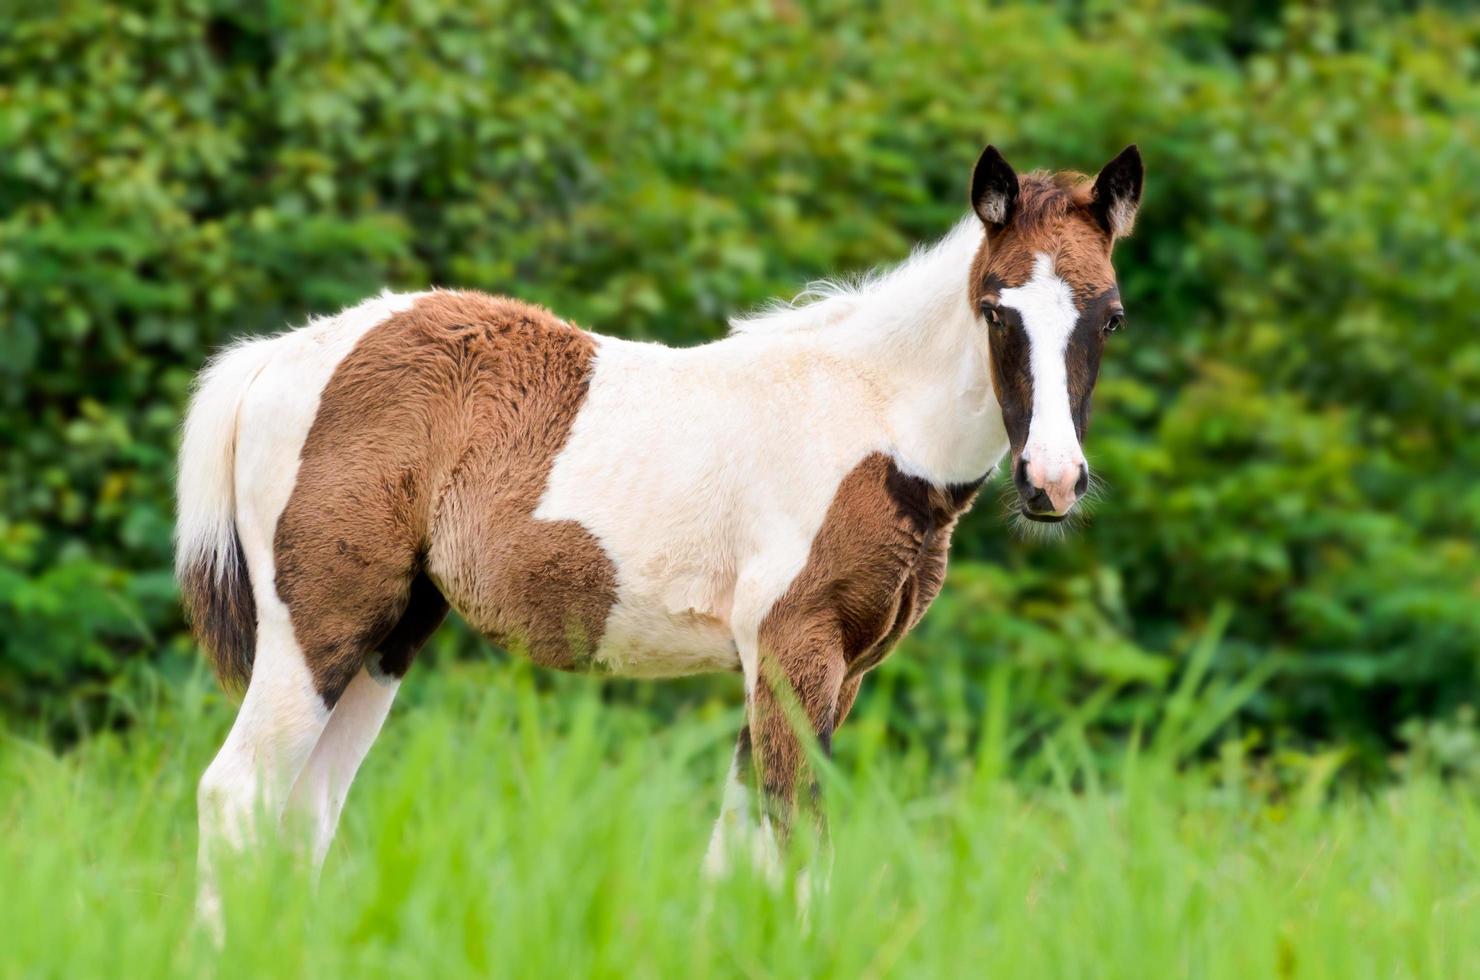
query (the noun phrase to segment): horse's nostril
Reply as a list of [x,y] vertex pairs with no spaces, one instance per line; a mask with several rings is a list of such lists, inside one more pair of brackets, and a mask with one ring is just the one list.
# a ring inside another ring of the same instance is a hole
[[1081,464],[1079,471],[1079,476],[1075,486],[1075,490],[1076,496],[1082,497],[1087,490],[1089,481],[1089,472],[1086,465]]
[[1024,495],[1027,508],[1031,511],[1037,513],[1050,513],[1055,512],[1056,508],[1047,492],[1043,489],[1031,488],[1029,492]]
[[1014,472],[1014,482],[1017,488],[1026,495],[1032,490],[1028,475],[1028,464],[1026,458],[1020,458]]

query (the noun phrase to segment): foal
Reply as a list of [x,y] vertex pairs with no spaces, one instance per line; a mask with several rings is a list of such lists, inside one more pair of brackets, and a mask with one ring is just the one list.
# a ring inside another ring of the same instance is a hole
[[973,171],[970,216],[933,247],[858,287],[823,286],[817,299],[735,322],[729,338],[681,350],[590,334],[535,306],[473,292],[388,293],[301,329],[232,346],[205,369],[186,418],[180,461],[177,568],[188,613],[221,678],[247,688],[237,721],[199,785],[204,912],[217,913],[209,859],[219,842],[239,849],[251,840],[253,813],[301,809],[311,821],[315,859],[326,852],[351,782],[418,650],[452,607],[492,640],[549,667],[654,677],[740,670],[749,708],[708,863],[721,866],[732,831],[751,825],[745,778],[754,763],[772,827],[783,838],[805,770],[803,746],[787,715],[794,703],[825,751],[868,672],[920,618],[942,585],[951,531],[989,473],[1008,452],[1024,518],[1059,522],[1085,491],[1089,474],[1080,446],[1105,338],[1123,322],[1110,250],[1130,230],[1142,188],[1142,160],[1130,146],[1091,180],[1070,174],[1018,174],[989,146]]

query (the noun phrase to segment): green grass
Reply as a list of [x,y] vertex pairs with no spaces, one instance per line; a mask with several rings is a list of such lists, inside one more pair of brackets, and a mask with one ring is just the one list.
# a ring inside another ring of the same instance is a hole
[[265,853],[228,874],[228,943],[219,956],[192,928],[195,781],[232,716],[229,705],[202,682],[162,690],[157,703],[136,710],[150,721],[123,735],[99,734],[61,756],[15,736],[0,744],[0,976],[831,976],[1411,977],[1480,975],[1480,814],[1473,791],[1420,776],[1372,793],[1328,790],[1329,766],[1316,765],[1305,788],[1277,794],[1261,790],[1242,761],[1181,774],[1148,749],[1105,768],[1084,764],[1083,740],[1061,732],[1025,767],[1043,776],[1002,778],[1000,739],[945,772],[921,750],[886,746],[878,719],[860,718],[839,736],[840,764],[829,782],[835,855],[830,888],[814,900],[803,927],[795,895],[744,871],[711,887],[698,874],[737,717],[712,708],[663,725],[641,711],[601,705],[597,685],[566,685],[560,698],[537,692],[527,670],[483,666],[432,670],[413,681],[361,775],[317,890],[285,853]]

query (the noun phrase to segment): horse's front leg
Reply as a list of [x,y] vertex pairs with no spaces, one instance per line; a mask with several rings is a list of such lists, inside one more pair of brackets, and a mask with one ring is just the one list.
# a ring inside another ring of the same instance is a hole
[[840,717],[841,695],[847,680],[841,631],[829,615],[807,619],[795,618],[768,619],[761,630],[758,669],[750,699],[750,727],[755,769],[761,792],[765,822],[780,849],[788,844],[796,817],[801,809],[811,814],[819,834],[825,837],[826,825],[816,774],[808,760],[808,742],[814,740],[824,756],[830,756],[833,733]]
[[703,871],[711,878],[721,877],[728,872],[732,856],[741,851],[748,851],[752,860],[760,867],[768,860],[772,849],[769,841],[765,839],[756,809],[750,728],[748,722],[740,731],[725,784],[720,813],[716,821],[704,860]]
[[[760,820],[756,795],[756,769],[750,727],[748,722],[740,731],[725,784],[720,814],[715,824],[704,860],[704,873],[711,878],[721,877],[728,872],[732,856],[739,853],[759,868],[774,869],[779,859],[778,847],[769,822]],[[862,677],[853,674],[843,681],[837,702],[833,730],[840,726],[853,705]],[[825,823],[825,814],[819,805],[813,805],[813,813],[819,824]],[[810,793],[804,799],[818,803]]]

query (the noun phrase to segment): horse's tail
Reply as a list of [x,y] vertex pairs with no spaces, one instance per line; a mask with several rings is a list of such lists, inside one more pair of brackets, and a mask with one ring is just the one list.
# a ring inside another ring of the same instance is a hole
[[198,377],[185,418],[178,464],[175,568],[185,612],[221,683],[228,688],[244,689],[251,677],[256,637],[256,613],[249,573],[236,525],[235,461],[239,410],[245,392],[270,358],[274,345],[271,339],[255,339],[232,346],[213,357]]

